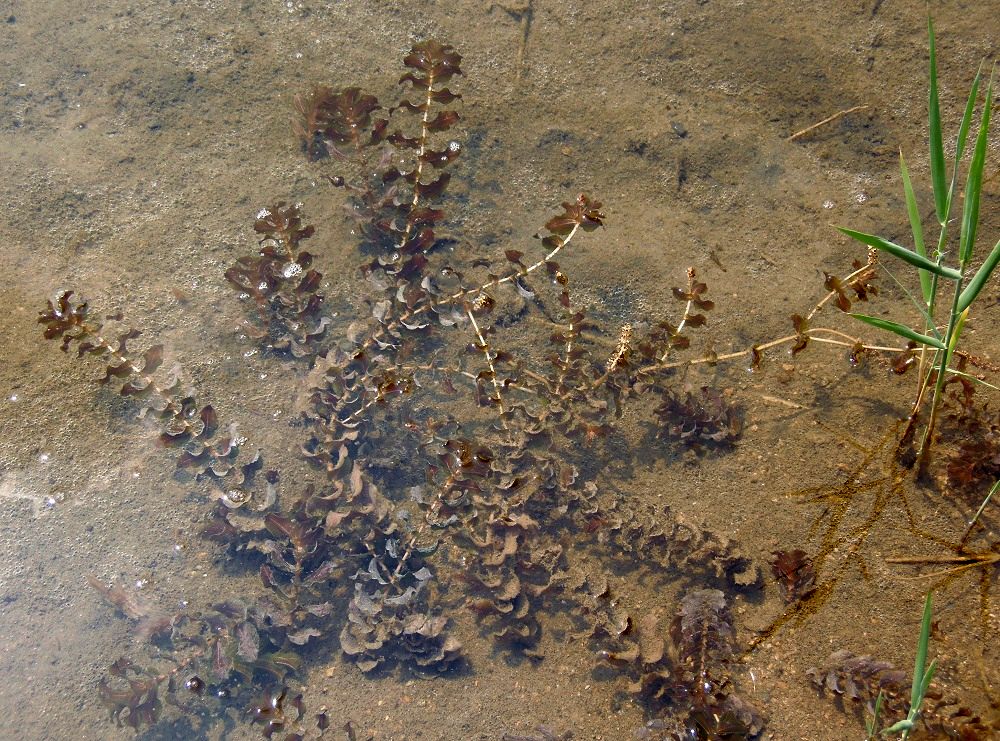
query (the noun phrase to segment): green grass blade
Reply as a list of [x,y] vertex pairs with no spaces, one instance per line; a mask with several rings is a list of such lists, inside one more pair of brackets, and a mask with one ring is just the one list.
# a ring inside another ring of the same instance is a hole
[[[908,287],[902,283],[890,269],[885,264],[881,264],[881,268],[903,294],[925,321],[925,331],[932,333],[936,338],[940,336],[929,313],[929,306],[916,299]],[[931,275],[932,292],[936,284],[937,276]]]
[[992,75],[987,88],[984,107],[975,147],[969,169],[964,198],[964,205],[961,226],[959,255],[962,268],[967,266],[972,257],[979,218],[979,212],[982,178],[985,162],[992,101],[993,82]]
[[935,669],[935,665],[933,662],[929,670],[925,669],[931,628],[932,610],[932,592],[928,592],[925,602],[915,661],[911,691],[911,702],[908,717],[914,719],[917,710],[922,702],[926,688]]
[[920,688],[920,697],[921,703],[926,696],[931,682],[936,673],[937,667],[937,659],[934,659],[926,669]]
[[1000,480],[997,480],[981,504],[975,515],[971,520],[967,529],[967,533],[970,531],[984,511],[993,496],[1000,488]]
[[932,18],[928,17],[929,51],[929,100],[928,109],[931,176],[937,217],[940,224],[944,225],[947,221],[948,204],[945,166],[937,80],[936,49]]
[[896,733],[908,732],[915,727],[915,723],[908,719],[903,719],[882,731],[882,735],[888,735]]
[[868,734],[866,741],[875,741],[879,733],[879,728],[881,724],[881,713],[884,700],[884,694],[881,689],[877,696],[872,713],[871,719],[866,718],[866,727]]
[[948,343],[949,355],[954,353],[968,316],[968,311],[958,312],[954,319]]
[[963,290],[959,297],[957,308],[959,312],[963,311],[971,305],[981,291],[1000,262],[1000,240],[998,240],[988,257]]
[[969,380],[971,383],[989,388],[996,391],[1000,391],[1000,387],[998,387],[964,371],[961,371],[953,367],[949,367],[946,372],[953,375],[960,376]]
[[906,248],[877,236],[871,235],[842,227],[835,227],[842,233],[865,244],[890,253],[914,266],[953,280],[959,280],[962,276],[958,271],[935,262]]
[[964,148],[971,123],[972,116],[978,96],[978,92],[981,81],[982,63],[981,63],[973,82],[960,126],[956,146],[954,162],[954,166],[949,194],[949,199],[953,193],[955,185],[957,180],[959,163],[964,153]]
[[872,326],[892,332],[904,338],[942,350],[946,349],[945,344],[939,339],[922,334],[910,328],[892,321],[882,319],[859,313],[851,313],[851,316]]
[[[921,220],[917,203],[902,151],[900,151],[900,167],[907,209],[916,253],[922,257],[927,258],[926,250],[923,238]],[[922,293],[925,305],[930,306],[932,297],[933,285],[931,275],[927,270],[919,268],[919,276]]]

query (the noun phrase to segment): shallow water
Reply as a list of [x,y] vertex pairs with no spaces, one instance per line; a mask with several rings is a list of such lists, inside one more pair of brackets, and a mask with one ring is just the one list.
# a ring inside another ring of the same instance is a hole
[[[367,307],[342,192],[329,186],[332,164],[306,162],[290,129],[293,96],[316,83],[359,86],[392,101],[402,57],[415,41],[432,37],[452,44],[463,54],[461,121],[453,133],[463,146],[444,205],[456,255],[502,260],[505,249],[537,254],[534,235],[563,202],[587,191],[605,204],[606,228],[576,237],[560,258],[578,304],[595,323],[585,342],[599,360],[613,351],[620,326],[678,319],[672,292],[693,265],[715,303],[707,325],[690,332],[695,351],[731,352],[789,333],[789,314],[807,312],[823,295],[823,271],[843,275],[863,253],[827,226],[834,222],[904,240],[907,228],[898,175],[899,147],[925,194],[925,5],[870,1],[842,9],[807,3],[409,3],[123,3],[116,0],[79,7],[52,1],[10,5],[3,27],[3,268],[10,279],[1,299],[3,430],[0,439],[0,624],[7,646],[0,663],[0,738],[128,738],[109,719],[96,685],[119,655],[144,656],[126,621],[87,584],[87,575],[136,591],[168,610],[260,595],[256,565],[197,536],[210,509],[210,488],[175,476],[176,455],[155,446],[156,426],[136,418],[134,405],[94,382],[103,369],[43,342],[36,316],[59,290],[76,289],[99,315],[118,313],[165,349],[164,369],[179,366],[183,379],[281,469],[280,503],[293,501],[306,480],[321,481],[298,460],[303,367],[260,355],[239,331],[244,309],[222,274],[238,257],[255,252],[254,214],[279,200],[299,202],[318,234],[310,240],[338,332]],[[763,588],[743,589],[681,569],[666,574],[601,549],[599,531],[545,532],[545,542],[564,545],[571,568],[607,585],[634,624],[656,612],[663,634],[687,589],[723,586],[733,615],[739,659],[730,668],[738,693],[766,715],[765,738],[861,739],[863,723],[818,696],[804,673],[839,648],[910,666],[924,591],[935,582],[885,560],[900,555],[946,555],[971,507],[937,487],[892,486],[895,423],[908,412],[915,379],[891,376],[879,362],[854,370],[841,350],[813,346],[793,359],[779,347],[754,374],[743,360],[690,375],[692,386],[709,383],[745,408],[744,432],[733,450],[695,454],[649,437],[649,397],[632,398],[608,440],[574,459],[602,496],[630,512],[669,505],[672,512],[733,540],[764,572]],[[437,579],[448,589],[435,609],[448,617],[468,656],[464,669],[430,680],[399,666],[366,677],[337,648],[343,605],[294,680],[305,696],[307,737],[318,737],[314,714],[328,711],[330,739],[350,720],[362,739],[496,739],[545,726],[578,739],[630,739],[649,711],[625,692],[628,679],[596,656],[608,643],[573,637],[584,602],[558,599],[539,609],[541,661],[499,649],[463,602],[467,588],[442,554]],[[960,575],[937,588],[933,650],[964,703],[996,721],[998,620],[988,589],[996,583],[996,567]],[[935,7],[945,120],[954,123],[980,57],[995,53],[1000,23],[987,4]],[[773,550],[795,548],[824,556],[817,571],[829,594],[789,622],[767,563]],[[227,722],[203,729],[169,706],[146,738],[257,738],[261,731],[233,709]],[[498,330],[496,343],[539,367],[552,325],[531,306],[523,319]],[[966,332],[970,351],[996,357],[999,313],[995,281]],[[979,230],[991,245],[1000,231],[994,136]],[[885,275],[877,309],[898,317],[907,299]],[[867,105],[793,142],[788,136],[836,112]],[[398,498],[423,477],[423,463],[400,470]],[[449,359],[475,338],[467,334],[449,345]],[[853,331],[830,307],[822,321]],[[994,531],[979,534],[978,548],[996,547]],[[464,393],[451,413],[474,414]],[[390,413],[382,420],[390,437],[400,426]]]

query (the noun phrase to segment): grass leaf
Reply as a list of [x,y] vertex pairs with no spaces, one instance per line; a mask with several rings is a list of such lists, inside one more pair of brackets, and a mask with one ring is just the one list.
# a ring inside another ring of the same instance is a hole
[[961,312],[970,306],[983,288],[1000,261],[1000,240],[998,240],[988,257],[969,282],[960,295],[956,309]]
[[[923,238],[921,218],[912,185],[902,152],[900,150],[900,167],[907,209],[915,246],[916,253],[922,257],[927,258],[926,250]],[[923,268],[919,268],[919,276],[923,298],[926,305],[930,306],[932,302],[933,283],[930,273]]]
[[925,669],[931,628],[932,610],[932,592],[928,592],[925,602],[920,633],[917,646],[911,692],[911,702],[908,717],[915,719],[916,712],[923,700],[927,687],[936,667],[936,662],[932,662],[930,669]]
[[981,63],[973,82],[960,126],[957,139],[952,178],[949,193],[949,203],[953,193],[958,175],[959,164],[964,153],[964,148],[970,127],[981,80],[982,67]]
[[944,350],[946,345],[939,339],[922,334],[908,327],[889,320],[882,319],[859,313],[851,313],[851,315],[857,319],[875,327],[889,331],[907,339],[939,349]]
[[[882,262],[881,268],[914,307],[924,320],[925,324],[924,331],[938,337],[940,337],[929,312],[931,307],[916,298],[907,286],[903,284],[889,268]],[[937,285],[938,276],[931,276],[932,288],[932,298]]]
[[1000,391],[1000,387],[985,381],[973,375],[953,367],[949,366],[947,373],[968,379],[971,383],[989,388],[996,391]]
[[987,506],[993,496],[1000,488],[1000,478],[994,484],[981,504],[974,517],[972,518],[966,531],[966,536],[970,533],[973,527]]
[[956,312],[953,322],[950,322],[951,330],[948,340],[949,356],[954,353],[968,316],[968,310],[960,312]]
[[877,236],[871,235],[842,227],[835,227],[842,233],[865,244],[890,253],[914,266],[953,280],[959,280],[962,276],[958,271],[935,262],[906,248]]
[[930,157],[931,174],[938,222],[943,226],[947,222],[948,201],[946,187],[946,178],[937,80],[936,47],[932,19],[928,16],[929,50],[929,102],[928,106]]
[[881,711],[884,699],[884,694],[881,689],[877,696],[872,713],[872,718],[866,718],[866,728],[868,735],[867,741],[874,741],[879,734],[879,727],[881,723]]
[[915,723],[908,719],[903,719],[882,731],[882,735],[887,735],[896,733],[907,732],[911,730],[915,727]]
[[985,101],[979,131],[968,174],[964,198],[964,206],[961,224],[959,258],[962,269],[968,264],[972,257],[979,218],[979,211],[982,179],[985,162],[992,102],[993,83],[991,79],[987,87]]

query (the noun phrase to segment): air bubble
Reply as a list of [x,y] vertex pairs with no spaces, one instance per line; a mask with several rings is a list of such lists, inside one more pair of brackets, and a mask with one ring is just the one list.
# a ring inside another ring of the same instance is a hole
[[232,508],[237,508],[248,502],[250,498],[249,494],[240,490],[231,490],[222,496],[222,501],[225,506]]

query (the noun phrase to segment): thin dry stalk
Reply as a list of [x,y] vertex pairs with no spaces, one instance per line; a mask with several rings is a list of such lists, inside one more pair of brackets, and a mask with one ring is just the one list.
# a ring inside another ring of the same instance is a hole
[[800,138],[813,131],[844,116],[854,112],[867,109],[868,105],[859,105],[848,109],[842,110],[818,122],[796,132],[788,137],[786,141],[793,141]]

